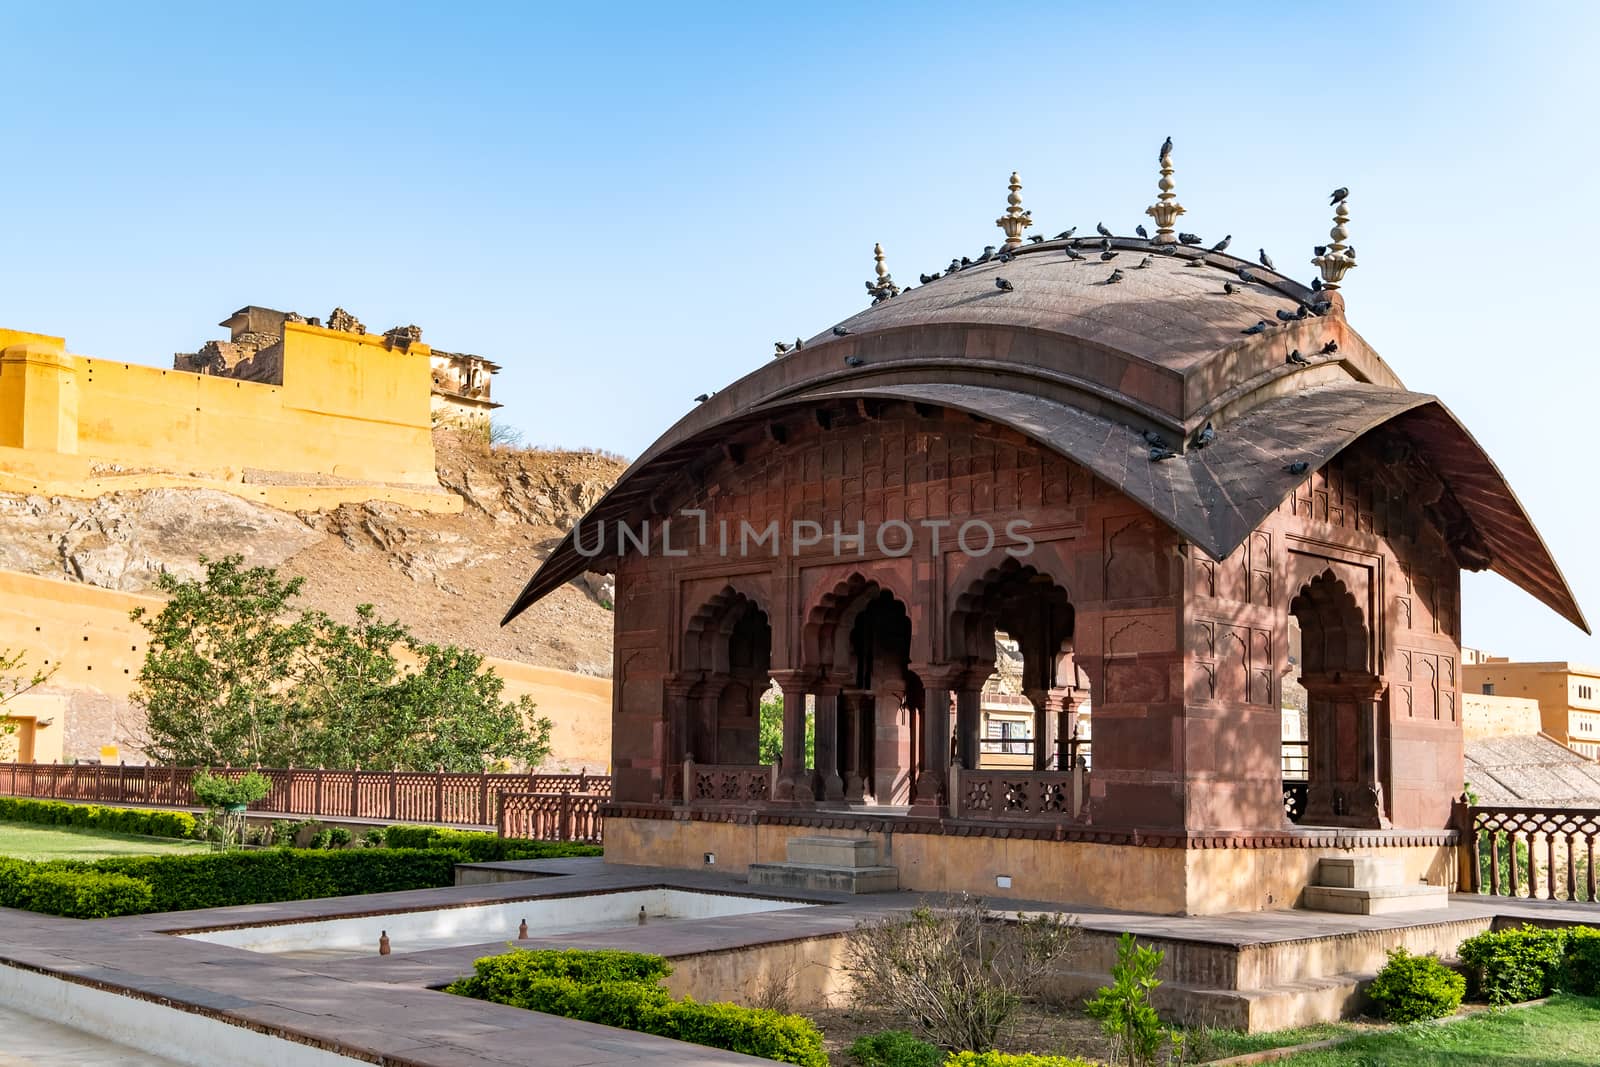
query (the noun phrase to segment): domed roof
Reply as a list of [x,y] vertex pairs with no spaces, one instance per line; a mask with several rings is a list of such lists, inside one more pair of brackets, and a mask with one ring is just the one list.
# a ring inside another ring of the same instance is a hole
[[[1477,537],[1462,565],[1495,569],[1585,630],[1583,615],[1542,540],[1491,460],[1435,397],[1410,391],[1345,320],[1343,300],[1231,255],[1131,238],[1109,238],[1113,260],[1102,260],[1100,238],[1023,244],[1003,263],[991,258],[878,302],[733,383],[684,416],[645,452],[582,522],[636,520],[655,513],[666,481],[740,433],[792,411],[855,400],[902,400],[965,411],[1010,427],[1084,466],[1219,560],[1229,554],[1305,477],[1285,471],[1293,462],[1317,469],[1368,431],[1392,422],[1413,439],[1471,519]],[[544,594],[588,569],[609,569],[612,560],[579,556],[569,535],[531,579],[506,616],[507,621]],[[1156,435],[1179,456],[1153,463],[1146,435]],[[1189,443],[1209,423],[1217,442],[1202,450]]]

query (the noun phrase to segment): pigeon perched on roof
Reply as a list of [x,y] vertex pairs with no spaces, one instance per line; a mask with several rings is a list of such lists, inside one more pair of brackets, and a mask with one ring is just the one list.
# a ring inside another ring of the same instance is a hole
[[997,276],[994,281],[996,289],[1005,292],[1012,292],[1015,288],[1012,282],[1003,277]]
[[1224,292],[1228,295],[1234,295],[1242,291],[1239,286],[1234,285],[1234,283],[1230,281],[1225,281],[1223,287]]
[[1237,272],[1239,279],[1246,283],[1253,283],[1258,280],[1249,270],[1247,267],[1240,267]]
[[1321,277],[1314,277],[1311,284],[1311,288],[1314,292],[1323,290],[1323,283]]
[[1211,247],[1211,252],[1224,252],[1231,243],[1231,233]]
[[851,332],[847,328],[841,325],[837,325],[832,328],[832,333],[836,336],[842,337],[847,335]]
[[1162,462],[1176,457],[1178,453],[1169,447],[1163,446],[1150,447],[1149,454],[1149,458],[1151,462]]
[[1279,321],[1286,323],[1296,321],[1305,317],[1303,308],[1299,314],[1288,312],[1282,309],[1277,309],[1275,313]]
[[1107,228],[1101,222],[1097,222],[1096,227],[1096,231],[1102,236],[1108,238],[1113,236],[1112,232]]
[[855,368],[865,365],[866,360],[858,356],[851,355],[844,358],[845,365]]
[[1260,264],[1270,270],[1275,270],[1275,266],[1271,258],[1262,247],[1259,251],[1259,260]]
[[714,393],[702,393],[694,398],[696,403],[703,403],[709,400]]
[[798,336],[793,345],[793,350],[797,352],[803,349],[803,345],[802,341]]
[[1141,238],[1148,239],[1149,235],[1144,225],[1140,224],[1135,227],[1136,234]]
[[1298,349],[1293,349],[1286,357],[1286,364],[1302,366],[1310,366],[1310,361],[1302,355]]
[[1320,349],[1320,354],[1327,355],[1335,354],[1338,350],[1338,344],[1336,340],[1330,340]]
[[792,346],[782,341],[776,341],[774,343],[776,355],[786,354],[791,351]]
[[1117,257],[1120,253],[1116,251],[1105,250],[1101,252],[1100,257],[1101,261],[1109,261]]
[[1138,264],[1135,265],[1135,269],[1145,269],[1149,267],[1153,264],[1154,260],[1153,256],[1145,255]]
[[1124,276],[1123,272],[1119,269],[1114,269],[1112,273],[1106,280],[1105,284],[1115,284],[1119,283],[1123,280]]
[[981,255],[973,262],[980,264],[989,261],[994,255],[996,251],[995,246],[985,246]]
[[962,266],[961,260],[954,257],[944,273],[951,274],[958,272]]
[[1053,240],[1066,240],[1072,238],[1076,231],[1077,227],[1075,226],[1056,234]]
[[1041,235],[1029,235],[1027,239],[1031,243],[1036,244],[1044,242],[1045,238]]
[[1008,263],[1015,258],[1014,254],[1007,250],[1002,250],[996,257],[996,261],[1002,264]]
[[1286,472],[1296,476],[1304,475],[1309,469],[1310,465],[1307,461],[1299,460],[1286,465],[1283,469]]
[[1073,248],[1067,245],[1063,251],[1071,260],[1082,260],[1085,258]]
[[1165,438],[1159,433],[1153,430],[1146,430],[1141,433],[1141,436],[1145,442],[1153,447],[1168,447]]
[[1270,325],[1265,319],[1257,321],[1257,323],[1241,331],[1244,335],[1254,335],[1262,333],[1268,329]]
[[1192,246],[1202,244],[1202,239],[1197,235],[1192,233],[1180,232],[1179,237],[1179,241],[1183,244]]
[[938,274],[930,275],[926,273],[921,273],[919,276],[919,280],[921,284],[926,285],[940,276]]
[[1217,435],[1212,423],[1208,421],[1202,429],[1196,433],[1191,442],[1194,448],[1205,448],[1216,440]]

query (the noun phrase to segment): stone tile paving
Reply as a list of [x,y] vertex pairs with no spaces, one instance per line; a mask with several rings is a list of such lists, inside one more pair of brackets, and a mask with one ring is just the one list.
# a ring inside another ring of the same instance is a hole
[[[264,922],[280,922],[659,886],[808,900],[828,907],[672,922],[529,939],[526,947],[616,948],[677,956],[842,932],[866,915],[916,905],[922,896],[906,892],[860,897],[802,891],[762,892],[727,874],[611,865],[596,858],[481,865],[541,876],[519,881],[83,922],[0,909],[0,962],[11,961],[132,993],[194,1006],[204,1012],[362,1058],[415,1067],[529,1064],[593,1065],[762,1063],[766,1061],[443,994],[431,989],[470,971],[473,959],[504,949],[506,941],[382,957],[336,960],[291,960],[168,935],[170,931]],[[1553,916],[1600,923],[1600,906],[1526,901],[1456,895],[1447,910],[1396,916],[1356,916],[1296,911],[1184,917],[1080,909],[1074,913],[1087,929],[1232,945],[1281,942],[1493,915],[1535,919]],[[1030,909],[1029,902],[1005,901],[1005,910]]]

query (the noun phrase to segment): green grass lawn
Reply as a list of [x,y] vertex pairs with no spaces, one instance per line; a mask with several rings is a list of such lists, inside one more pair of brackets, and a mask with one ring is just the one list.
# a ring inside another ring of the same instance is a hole
[[115,856],[198,851],[206,851],[205,842],[116,833],[73,827],[41,825],[0,821],[0,856],[26,860],[48,860],[55,859],[94,860]]
[[1403,1064],[1412,1067],[1573,1067],[1600,1064],[1600,1000],[1559,995],[1543,1006],[1484,1012],[1462,1021],[1441,1025],[1417,1025],[1357,1038],[1334,1049],[1302,1054],[1277,1062],[1292,1067],[1374,1067]]

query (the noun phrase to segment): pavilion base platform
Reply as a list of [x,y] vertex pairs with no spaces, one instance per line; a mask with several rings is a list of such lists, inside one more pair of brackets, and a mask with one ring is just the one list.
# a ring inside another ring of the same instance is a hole
[[1393,864],[1399,884],[1451,887],[1458,881],[1454,831],[1417,832],[1298,828],[1266,832],[1156,833],[1088,826],[1026,825],[830,811],[751,809],[704,811],[661,805],[616,805],[606,811],[606,857],[609,862],[694,870],[713,865],[725,874],[748,874],[752,865],[787,863],[789,841],[821,834],[850,835],[872,843],[879,864],[896,869],[901,890],[923,893],[969,892],[993,900],[1015,899],[1173,915],[1209,915],[1304,906],[1306,888],[1318,882],[1318,863],[1325,858],[1377,855]]
[[854,895],[868,893],[891,892],[899,888],[897,871],[894,867],[879,864],[876,843],[864,837],[850,836],[805,836],[789,838],[786,844],[786,861],[781,863],[751,863],[746,867],[750,886],[777,889],[801,889],[842,892]]

